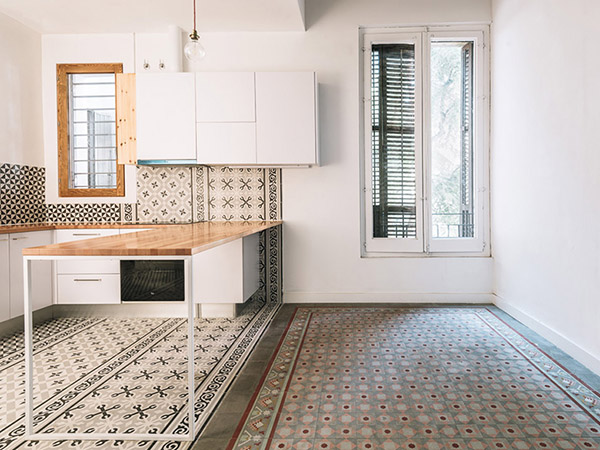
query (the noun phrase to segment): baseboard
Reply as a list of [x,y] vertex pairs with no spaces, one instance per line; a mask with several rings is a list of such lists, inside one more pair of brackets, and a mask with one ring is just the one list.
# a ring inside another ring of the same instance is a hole
[[[187,318],[187,306],[184,304],[158,304],[145,303],[141,304],[105,304],[87,305],[83,304],[63,305],[54,305],[53,313],[55,317],[78,317],[95,316],[118,317],[150,317]],[[197,310],[195,307],[195,315],[197,315]]]
[[283,292],[283,303],[395,303],[452,303],[475,304],[488,304],[493,302],[493,295],[489,293],[387,293],[330,293],[308,292]]
[[576,360],[598,375],[600,375],[600,359],[596,357],[563,335],[555,330],[514,306],[500,296],[494,295],[493,303],[498,307],[555,345]]

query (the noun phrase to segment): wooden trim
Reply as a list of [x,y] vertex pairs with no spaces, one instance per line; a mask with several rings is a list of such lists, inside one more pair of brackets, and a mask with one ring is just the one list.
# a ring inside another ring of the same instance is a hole
[[117,123],[116,131],[117,135],[117,160],[118,164],[131,165],[137,164],[137,158],[136,149],[137,145],[136,138],[136,81],[135,74],[131,73],[125,74],[116,74],[117,97],[116,95]]
[[[115,189],[73,189],[69,187],[70,164],[69,145],[69,108],[68,85],[68,74],[75,73],[123,73],[123,63],[95,63],[91,64],[57,64],[57,125],[58,147],[58,163],[59,197],[125,197],[124,165],[117,163],[117,185]],[[115,82],[115,95],[117,90]]]

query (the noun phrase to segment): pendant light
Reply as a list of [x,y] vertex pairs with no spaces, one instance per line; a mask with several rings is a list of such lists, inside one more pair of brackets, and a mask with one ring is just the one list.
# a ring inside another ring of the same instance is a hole
[[199,36],[196,29],[196,0],[192,0],[193,2],[193,18],[194,22],[193,31],[189,36],[190,40],[186,44],[184,48],[184,53],[187,59],[191,62],[198,62],[205,56],[206,52],[204,48],[199,41]]

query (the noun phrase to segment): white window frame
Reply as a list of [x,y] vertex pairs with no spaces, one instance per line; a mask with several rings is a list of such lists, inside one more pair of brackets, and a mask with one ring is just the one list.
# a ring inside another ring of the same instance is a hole
[[[425,256],[490,256],[489,181],[489,25],[454,26],[450,26],[361,29],[362,56],[361,71],[361,95],[363,102],[361,113],[363,143],[361,147],[362,179],[362,230],[361,257]],[[380,43],[410,43],[415,45],[416,80],[415,137],[417,173],[417,238],[373,238],[373,230],[371,128],[371,45]],[[474,230],[474,238],[433,239],[431,227],[431,168],[430,86],[430,50],[432,41],[451,41],[456,39],[473,41],[475,62],[474,71],[473,157]]]

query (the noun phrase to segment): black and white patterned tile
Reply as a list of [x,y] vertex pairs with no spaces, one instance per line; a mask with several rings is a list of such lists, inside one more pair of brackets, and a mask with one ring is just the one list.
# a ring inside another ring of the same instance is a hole
[[207,208],[208,188],[208,184],[207,180],[209,168],[202,166],[192,168],[193,187],[194,217],[194,222],[202,222],[207,220]]
[[45,168],[5,163],[0,165],[0,225],[6,225],[42,222],[46,220],[45,188]]
[[248,221],[265,220],[265,169],[254,168],[208,167],[208,206],[209,214],[208,219],[212,221]]
[[191,223],[193,219],[192,184],[192,169],[188,167],[160,167],[138,166],[137,171],[137,210],[139,222],[154,223],[168,222],[173,223]]
[[97,203],[78,203],[66,204],[63,203],[59,204],[47,204],[47,221],[53,223],[78,223],[82,222],[105,223],[114,223],[121,222],[121,205],[110,203],[105,204]]
[[[138,432],[183,434],[187,432],[186,393],[186,364],[187,324],[182,319],[90,318],[71,322],[71,327],[65,328],[66,323],[49,322],[36,328],[34,345],[35,359],[35,430],[43,432]],[[236,319],[195,319],[195,419],[197,432],[201,430],[279,307],[278,303],[266,302],[259,292]],[[119,441],[24,441],[23,432],[24,391],[23,386],[24,369],[22,335],[1,344],[7,352],[0,361],[8,364],[0,364],[0,449],[27,448],[143,448],[180,449],[189,448],[190,444],[183,442]]]

